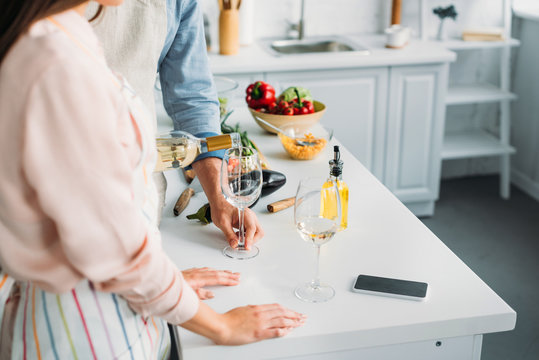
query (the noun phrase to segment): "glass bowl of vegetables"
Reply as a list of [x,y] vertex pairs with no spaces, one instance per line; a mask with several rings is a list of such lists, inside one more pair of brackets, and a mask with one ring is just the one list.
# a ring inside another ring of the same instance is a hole
[[214,81],[216,88],[218,96],[220,107],[220,118],[222,119],[233,110],[230,107],[230,101],[233,97],[234,93],[239,86],[238,82],[232,79],[226,77],[220,76],[214,76]]

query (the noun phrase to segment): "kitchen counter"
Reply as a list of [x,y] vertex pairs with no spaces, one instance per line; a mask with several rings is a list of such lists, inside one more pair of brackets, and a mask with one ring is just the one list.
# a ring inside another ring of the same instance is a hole
[[[333,240],[322,246],[320,266],[321,279],[336,288],[336,297],[325,303],[306,303],[296,298],[293,291],[297,284],[311,280],[313,270],[314,248],[299,238],[293,223],[293,207],[271,215],[265,208],[268,203],[294,195],[300,178],[307,176],[326,176],[333,146],[328,146],[317,159],[309,161],[295,161],[288,158],[276,136],[265,133],[252,120],[245,109],[236,111],[227,123],[234,124],[239,121],[265,155],[272,169],[283,172],[287,177],[287,184],[278,191],[263,199],[253,208],[265,230],[265,236],[258,244],[261,254],[254,259],[239,261],[224,257],[221,252],[224,242],[223,234],[213,225],[204,226],[195,221],[186,220],[185,215],[194,212],[207,201],[203,193],[196,194],[185,211],[178,217],[172,216],[172,209],[177,198],[186,185],[180,172],[170,171],[165,173],[168,181],[167,202],[161,226],[164,250],[181,269],[206,266],[241,272],[241,282],[239,286],[212,288],[216,297],[206,302],[217,311],[224,312],[236,306],[276,302],[307,315],[306,323],[285,337],[242,346],[225,347],[215,345],[207,339],[180,328],[181,348],[185,359],[257,359],[261,358],[328,359],[396,359],[480,359],[482,334],[512,330],[516,322],[516,313],[428,229],[357,160],[345,148],[341,148],[344,165],[344,180],[350,185],[349,228],[337,234]],[[429,286],[428,300],[421,302],[360,294],[350,291],[355,278],[359,273],[428,282]],[[330,145],[339,143],[334,139]]]
[[414,65],[447,62],[453,62],[457,56],[436,41],[427,41],[423,42],[413,38],[409,45],[401,49],[385,49],[385,35],[366,35],[356,36],[350,35],[345,37],[366,47],[371,51],[369,55],[342,53],[328,53],[273,56],[257,41],[248,47],[242,47],[237,55],[231,56],[219,55],[215,52],[210,53],[210,66],[214,74],[233,74],[274,71],[289,71],[317,69],[335,69],[369,67],[401,65]]

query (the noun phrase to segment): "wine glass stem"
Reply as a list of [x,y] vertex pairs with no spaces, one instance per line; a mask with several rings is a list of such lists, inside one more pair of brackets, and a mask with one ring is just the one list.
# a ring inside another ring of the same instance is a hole
[[314,277],[311,283],[312,283],[312,287],[316,288],[320,287],[319,270],[320,249],[320,245],[315,245],[315,258],[314,267],[315,265],[314,272]]
[[244,209],[242,208],[238,208],[239,224],[239,236],[238,249],[241,250],[245,250],[245,240],[244,221]]

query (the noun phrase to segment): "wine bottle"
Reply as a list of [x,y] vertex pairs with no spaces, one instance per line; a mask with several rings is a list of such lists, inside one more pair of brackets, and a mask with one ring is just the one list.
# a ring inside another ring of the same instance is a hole
[[239,133],[232,133],[202,138],[196,137],[189,133],[181,131],[171,131],[170,133],[158,136],[156,140],[158,155],[158,160],[156,166],[155,171],[163,171],[176,168],[182,168],[188,166],[195,160],[197,156],[203,153],[224,149],[241,146],[241,141]]

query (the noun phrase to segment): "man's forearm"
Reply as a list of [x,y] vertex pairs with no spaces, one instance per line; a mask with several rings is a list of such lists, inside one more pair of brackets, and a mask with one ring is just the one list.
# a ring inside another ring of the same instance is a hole
[[214,157],[210,157],[195,162],[192,165],[206,195],[210,204],[211,205],[225,200],[222,194],[220,184],[221,159]]

